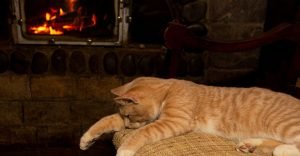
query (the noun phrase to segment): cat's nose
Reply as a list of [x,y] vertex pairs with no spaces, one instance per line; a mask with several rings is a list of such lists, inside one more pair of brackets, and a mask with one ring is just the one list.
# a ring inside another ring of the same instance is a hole
[[125,112],[120,110],[120,112],[119,112],[121,116],[126,117],[130,116],[129,115],[129,114]]

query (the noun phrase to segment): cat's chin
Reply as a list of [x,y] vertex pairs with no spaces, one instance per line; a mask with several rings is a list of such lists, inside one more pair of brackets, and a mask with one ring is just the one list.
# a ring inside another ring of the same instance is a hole
[[146,125],[146,122],[127,122],[129,123],[125,124],[125,127],[131,129],[136,129]]
[[146,125],[148,123],[146,121],[142,122],[131,122],[128,118],[124,118],[124,120],[125,128],[132,129],[136,129]]

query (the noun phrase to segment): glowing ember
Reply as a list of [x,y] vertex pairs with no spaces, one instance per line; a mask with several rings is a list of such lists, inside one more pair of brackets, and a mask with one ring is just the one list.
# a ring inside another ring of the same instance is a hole
[[72,24],[68,25],[65,25],[64,24],[63,29],[70,31],[79,29],[78,28],[78,27],[74,25],[70,25]]

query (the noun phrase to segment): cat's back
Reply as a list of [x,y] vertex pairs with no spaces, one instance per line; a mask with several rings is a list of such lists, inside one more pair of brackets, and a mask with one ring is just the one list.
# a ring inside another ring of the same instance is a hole
[[213,97],[222,101],[229,100],[231,100],[236,101],[240,103],[243,103],[248,101],[254,103],[266,104],[283,103],[292,103],[292,105],[296,106],[300,106],[300,100],[292,96],[285,93],[273,91],[269,89],[257,87],[250,87],[246,88],[240,87],[219,87],[211,86],[199,85],[198,90],[203,90],[202,93],[207,94],[212,94]]
[[245,88],[235,87],[222,87],[202,85],[197,85],[197,90],[192,90],[191,94],[198,97],[197,102],[197,108],[201,109],[200,111],[208,109],[207,110],[212,112],[216,111],[217,113],[221,110],[229,110],[242,112],[249,111],[254,112],[252,113],[259,112],[264,112],[261,110],[272,110],[280,112],[294,112],[300,115],[300,100],[290,95],[284,93],[278,92],[273,91],[268,89],[256,87]]
[[238,97],[241,93],[240,97],[241,96],[245,98],[241,100],[247,100],[248,99],[259,104],[270,105],[274,105],[278,104],[285,107],[289,107],[298,108],[300,109],[300,100],[292,96],[285,93],[274,91],[268,89],[256,87],[252,87],[250,88],[242,88],[238,89],[237,94]]

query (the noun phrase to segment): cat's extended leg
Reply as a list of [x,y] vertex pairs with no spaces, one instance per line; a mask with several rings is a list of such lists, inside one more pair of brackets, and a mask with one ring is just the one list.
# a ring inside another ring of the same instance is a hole
[[249,138],[241,141],[237,144],[236,149],[238,151],[246,153],[252,153],[258,148],[259,148],[264,152],[271,152],[275,149],[274,148],[284,143],[280,142],[279,142],[275,140],[270,139],[258,138]]
[[109,116],[107,116],[101,119],[93,125],[85,132],[81,138],[80,143],[80,149],[85,150],[89,148],[103,133],[107,133],[115,131],[119,131],[122,129],[124,129],[124,122],[121,116],[117,113]]

